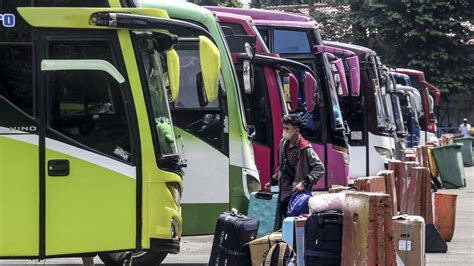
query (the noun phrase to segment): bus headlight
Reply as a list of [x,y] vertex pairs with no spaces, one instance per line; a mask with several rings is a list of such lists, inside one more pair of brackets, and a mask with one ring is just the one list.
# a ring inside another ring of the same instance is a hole
[[180,207],[181,198],[182,192],[180,184],[176,182],[172,182],[170,183],[166,183],[168,188],[171,193],[171,194],[173,197],[173,199],[178,207]]
[[375,147],[375,150],[383,157],[388,160],[392,159],[392,154],[390,150],[385,148],[379,147]]

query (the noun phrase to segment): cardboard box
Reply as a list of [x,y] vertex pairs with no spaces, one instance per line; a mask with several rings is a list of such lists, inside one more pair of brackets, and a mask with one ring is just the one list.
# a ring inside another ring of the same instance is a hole
[[261,266],[265,261],[266,256],[270,249],[277,241],[282,240],[282,233],[280,232],[275,232],[268,235],[263,236],[254,240],[249,243],[250,252],[251,256],[252,266]]
[[346,266],[361,265],[396,265],[396,258],[393,238],[392,209],[390,195],[379,193],[356,192],[358,193],[346,193],[344,212],[343,236],[342,255],[342,265]]
[[408,214],[409,212],[408,210],[415,207],[411,206],[414,204],[411,197],[417,196],[414,194],[410,194],[409,191],[413,191],[416,186],[416,177],[411,176],[414,172],[411,170],[419,165],[415,162],[404,162],[403,165],[403,174],[399,178],[399,190],[400,194],[397,195],[400,202],[400,210],[399,208],[401,214]]
[[388,169],[393,171],[394,173],[395,182],[395,186],[397,198],[397,210],[400,210],[401,194],[401,187],[400,185],[402,178],[405,174],[405,170],[403,162],[398,160],[390,160]]
[[398,214],[398,202],[397,197],[395,180],[394,171],[390,170],[386,170],[384,171],[380,171],[376,174],[384,177],[385,181],[386,189],[386,193],[390,195],[392,202],[392,215],[394,216]]
[[397,216],[393,217],[394,233],[395,246],[397,254],[405,265],[425,265],[425,222],[422,216],[416,216],[404,215],[402,216]]
[[386,190],[384,177],[380,176],[372,176],[368,177],[364,177],[358,178],[354,181],[354,186],[361,191],[368,192],[375,192],[386,193]]
[[331,193],[337,193],[351,189],[349,188],[351,187],[343,186],[339,186],[333,185],[333,186],[329,188],[328,192]]

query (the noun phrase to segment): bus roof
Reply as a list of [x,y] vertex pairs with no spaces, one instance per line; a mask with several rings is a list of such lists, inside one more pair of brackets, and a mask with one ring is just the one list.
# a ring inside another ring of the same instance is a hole
[[340,48],[345,49],[352,51],[358,55],[368,54],[369,55],[376,55],[376,53],[375,51],[371,49],[366,47],[353,44],[336,42],[332,41],[323,41],[324,45]]
[[398,72],[410,75],[410,74],[415,75],[422,75],[424,74],[423,71],[412,69],[398,68],[397,67],[395,71]]
[[259,35],[258,31],[251,26],[253,23],[252,18],[248,16],[238,14],[234,14],[221,12],[215,12],[216,15],[219,21],[223,23],[228,23],[241,25],[244,29],[247,35],[256,36],[257,36],[255,46],[256,44],[256,51],[259,52],[269,53],[269,51],[264,42]]
[[206,28],[210,28],[209,21],[209,17],[213,17],[213,13],[205,8],[199,6],[195,4],[187,2],[166,1],[146,0],[138,0],[139,4],[144,7],[154,7],[166,10],[170,17],[176,17],[180,19],[192,21],[197,22],[203,24]]
[[303,22],[307,22],[311,21],[315,22],[313,18],[308,16],[283,12],[266,10],[260,9],[251,9],[237,8],[225,7],[209,6],[208,8],[215,11],[244,15],[252,17],[255,20],[285,20]]
[[398,78],[409,79],[409,76],[405,74],[392,71],[389,71],[388,73],[393,76]]
[[253,20],[255,24],[260,25],[268,25],[286,27],[291,27],[306,28],[315,29],[316,25],[314,19],[308,16],[288,13],[276,11],[265,10],[261,9],[250,9],[236,8],[222,7],[210,6],[206,8],[214,11],[221,12],[250,16]]
[[252,23],[253,21],[251,17],[249,16],[238,14],[224,12],[216,11],[217,12],[213,12],[217,15],[218,18],[224,18],[228,21],[234,21],[239,23],[244,22]]

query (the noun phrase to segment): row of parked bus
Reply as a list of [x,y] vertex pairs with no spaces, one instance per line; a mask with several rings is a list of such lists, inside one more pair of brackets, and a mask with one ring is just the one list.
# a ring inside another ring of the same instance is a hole
[[333,185],[347,185],[351,178],[373,175],[383,168],[388,160],[401,156],[403,149],[426,142],[436,131],[435,107],[439,102],[439,90],[426,81],[422,71],[386,68],[374,50],[352,44],[324,41],[311,17],[263,10],[197,6],[189,3],[151,0],[52,0],[1,0],[0,15],[9,17],[8,26],[0,26],[0,258],[46,258],[62,256],[88,256],[99,254],[103,261],[112,265],[132,255],[134,265],[157,265],[170,253],[179,253],[181,235],[212,234],[218,214],[233,208],[246,212],[250,193],[260,190],[273,174],[278,164],[278,146],[282,133],[282,117],[290,112],[299,114],[307,121],[302,134],[310,141],[328,170],[314,190],[326,190]]

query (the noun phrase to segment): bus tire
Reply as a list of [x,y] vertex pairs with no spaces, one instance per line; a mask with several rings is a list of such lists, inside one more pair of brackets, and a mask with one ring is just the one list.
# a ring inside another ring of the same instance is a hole
[[[148,251],[136,252],[132,252],[132,261],[131,266],[157,266],[161,264],[161,263],[166,257],[168,253],[166,252],[161,252],[157,251],[147,250]],[[113,253],[100,253],[99,256],[102,261],[107,266],[123,266],[126,259],[126,252],[117,252]],[[130,264],[125,264],[126,266]]]

